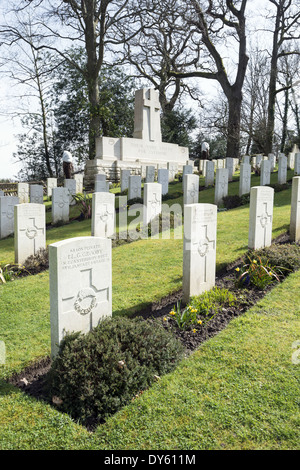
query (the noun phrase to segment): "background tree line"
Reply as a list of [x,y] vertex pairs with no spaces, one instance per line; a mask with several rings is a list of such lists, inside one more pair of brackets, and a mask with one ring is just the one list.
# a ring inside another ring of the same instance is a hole
[[[211,157],[238,157],[243,153],[268,153],[272,151],[289,151],[295,143],[300,144],[299,111],[296,95],[299,78],[299,27],[300,13],[297,0],[266,0],[264,9],[255,10],[255,2],[247,0],[100,0],[16,0],[7,10],[0,28],[2,66],[0,70],[22,86],[22,110],[18,106],[14,111],[20,118],[25,132],[19,136],[19,146],[16,158],[23,162],[23,177],[35,179],[39,176],[59,175],[63,149],[70,149],[80,166],[88,158],[95,158],[95,139],[102,135],[118,137],[132,135],[134,90],[142,86],[155,87],[159,92],[162,114],[163,140],[189,146],[192,155],[199,156],[201,141],[205,139],[211,143]],[[213,98],[206,93],[212,83],[216,92]]]

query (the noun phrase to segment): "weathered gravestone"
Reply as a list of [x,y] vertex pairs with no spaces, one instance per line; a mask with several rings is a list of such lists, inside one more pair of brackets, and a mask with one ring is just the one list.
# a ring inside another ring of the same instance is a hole
[[143,213],[143,222],[145,226],[152,221],[155,217],[161,213],[162,209],[162,188],[161,184],[157,183],[145,183],[144,188],[144,197],[143,204],[144,202]]
[[248,247],[251,249],[260,249],[271,245],[272,237],[273,206],[274,198],[274,189],[269,187],[256,186],[251,188],[250,195],[249,225]]
[[141,176],[139,175],[130,175],[129,180],[128,194],[128,198],[129,200],[142,197],[141,196]]
[[43,187],[42,185],[38,185],[32,184],[34,185],[30,185],[30,192],[29,190],[30,198],[30,203],[43,204]]
[[27,183],[18,183],[17,186],[17,195],[19,199],[19,202],[20,204],[29,202],[29,184]]
[[228,195],[228,169],[226,168],[217,168],[216,172],[215,189],[214,204],[218,205],[222,204],[223,200],[223,196],[224,197]]
[[62,187],[52,188],[52,223],[54,224],[62,222],[65,223],[69,221],[69,193],[67,188]]
[[271,165],[269,160],[264,160],[261,162],[260,179],[260,185],[262,186],[267,185],[271,184],[270,183]]
[[101,180],[96,180],[95,182],[94,191],[97,192],[109,192],[109,182],[103,179]]
[[205,291],[210,290],[215,284],[216,260],[216,244],[217,222],[217,206],[212,204],[198,204],[184,205],[184,232],[183,255],[183,300],[187,303],[192,296],[199,295]]
[[124,190],[128,189],[129,183],[129,177],[131,173],[130,170],[122,169],[121,172],[121,192],[126,191]]
[[14,235],[15,257],[15,262],[22,265],[29,256],[37,254],[38,250],[46,247],[46,237],[45,214],[45,206],[41,204],[29,203],[14,205]]
[[225,168],[229,169],[228,170],[228,181],[232,181],[234,172],[234,159],[232,158],[226,158],[225,161]]
[[16,196],[4,196],[0,198],[0,239],[4,238],[14,233],[14,206],[19,204],[19,198]]
[[4,197],[5,195],[3,190],[0,190],[0,197]]
[[178,172],[178,164],[176,163],[168,162],[167,164],[167,168],[169,171],[169,180],[170,182],[174,181],[175,177]]
[[146,166],[146,183],[151,183],[155,181],[155,167],[153,166]]
[[92,196],[92,206],[91,235],[93,236],[105,238],[113,237],[115,230],[115,196],[113,193],[99,192],[95,192]]
[[214,162],[212,161],[206,161],[205,181],[205,188],[214,184]]
[[64,182],[64,187],[68,190],[69,198],[69,204],[71,205],[75,205],[76,203],[75,199],[72,197],[76,195],[76,187],[77,187],[75,179],[65,179]]
[[189,174],[193,174],[193,167],[190,165],[184,165],[183,167],[182,180],[183,194],[185,191],[184,185],[185,183],[185,175]]
[[290,223],[290,240],[294,242],[300,241],[300,176],[296,176],[298,177],[293,177],[292,182],[291,208]]
[[77,332],[88,333],[92,328],[96,327],[101,319],[112,315],[112,273],[111,240],[98,237],[79,237],[62,241],[49,245],[49,264],[50,298],[51,344],[51,354],[54,358],[57,354],[61,341],[67,332]]
[[160,168],[159,170],[158,168],[157,178],[157,182],[161,184],[162,186],[162,195],[164,195],[168,194],[169,178],[169,171],[168,169]]
[[281,184],[285,184],[287,180],[287,157],[283,155],[282,155],[278,157],[278,183]]
[[81,193],[83,193],[83,175],[81,174],[76,174],[74,175],[74,179],[76,182],[76,194]]
[[293,168],[294,170],[294,165],[295,153],[291,152],[288,154],[287,165],[288,169],[292,170]]
[[239,192],[239,196],[250,193],[251,183],[251,165],[246,163],[241,163],[240,168]]
[[57,187],[57,178],[47,178],[47,197],[52,197],[52,189],[56,187]]
[[269,153],[271,154],[268,154],[268,159],[270,162],[270,171],[273,172],[274,172],[276,163],[276,158],[274,154],[273,153]]
[[184,189],[183,200],[184,204],[194,204],[199,202],[199,176],[195,174],[188,174],[184,176],[185,180],[184,185]]

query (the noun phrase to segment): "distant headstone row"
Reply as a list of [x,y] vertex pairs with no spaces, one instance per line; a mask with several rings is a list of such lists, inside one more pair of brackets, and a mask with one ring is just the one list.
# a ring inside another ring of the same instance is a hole
[[[97,324],[101,318],[112,315],[112,272],[111,241],[108,237],[114,233],[114,195],[103,192],[93,194],[92,236],[76,238],[55,243],[49,246],[50,264],[50,296],[52,356],[56,355],[61,341],[67,331],[76,331],[87,332]],[[193,202],[184,205],[183,275],[183,301],[188,302],[190,298],[211,289],[215,284],[217,237],[217,205]],[[250,196],[248,248],[258,249],[271,245],[272,235],[274,189],[263,186],[251,187]],[[149,223],[161,210],[162,184],[145,182],[144,201],[144,223]],[[290,235],[291,240],[300,240],[300,177],[294,177],[292,187]],[[185,179],[187,192],[192,177],[197,175],[186,174]],[[35,224],[38,229],[40,224]]]

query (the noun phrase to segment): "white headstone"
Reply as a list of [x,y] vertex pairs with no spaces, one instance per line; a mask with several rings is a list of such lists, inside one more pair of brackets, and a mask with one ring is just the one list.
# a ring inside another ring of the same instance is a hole
[[95,183],[94,191],[97,192],[108,192],[109,190],[109,182],[105,180],[96,180]]
[[0,190],[0,197],[4,197],[4,195],[5,195],[3,190]]
[[210,186],[214,184],[214,162],[212,161],[206,161],[205,181],[205,185],[206,187]]
[[184,189],[183,200],[184,204],[195,204],[199,202],[199,176],[195,174],[188,174],[184,176],[185,180],[184,185]]
[[19,204],[14,206],[14,234],[15,256],[15,262],[22,265],[28,257],[32,255],[36,255],[38,250],[46,247],[46,237],[45,214],[45,206],[41,204],[28,203]]
[[162,195],[164,195],[168,194],[169,176],[169,171],[168,169],[160,168],[158,171],[157,181],[162,185]]
[[57,187],[57,178],[47,178],[47,197],[51,197],[52,195],[52,189],[55,187]]
[[20,204],[29,202],[29,184],[27,183],[18,183],[17,186],[17,193],[20,203]]
[[226,168],[219,168],[216,170],[215,191],[214,204],[218,205],[222,204],[223,197],[227,196],[228,194],[228,169]]
[[108,238],[113,236],[115,232],[115,196],[113,193],[99,192],[95,192],[92,196],[92,206],[91,235],[97,237]]
[[184,165],[183,167],[182,180],[183,194],[185,190],[184,185],[185,178],[183,177],[188,174],[193,174],[193,167],[190,165]]
[[33,184],[35,185],[30,185],[30,203],[43,204],[43,186],[41,185],[37,185]]
[[245,155],[244,157],[243,155],[242,163],[251,164],[250,161],[250,157],[249,155]]
[[151,183],[155,181],[155,167],[153,166],[147,166],[146,169],[146,183]]
[[81,174],[76,174],[74,175],[74,179],[76,182],[76,194],[81,193],[83,193],[83,175]]
[[255,166],[258,168],[260,168],[263,158],[263,156],[261,155],[257,155],[256,157],[256,161]]
[[234,159],[232,158],[226,158],[225,163],[225,168],[229,169],[228,170],[228,181],[232,181],[234,172]]
[[294,168],[294,176],[300,176],[300,153],[295,153]]
[[67,188],[69,196],[69,204],[71,205],[75,205],[76,203],[77,202],[73,199],[73,195],[76,195],[76,183],[75,179],[65,179],[64,182],[64,187]]
[[161,213],[162,207],[162,188],[161,184],[157,183],[145,183],[144,188],[144,193],[143,222],[145,226],[154,218]]
[[199,295],[205,291],[210,290],[215,284],[216,260],[216,244],[217,222],[217,206],[212,204],[198,204],[184,205],[184,235],[183,258],[183,300],[187,303],[192,296]]
[[271,168],[270,161],[268,160],[264,160],[261,162],[260,173],[260,185],[262,186],[271,184],[270,183],[270,178]]
[[300,242],[300,176],[296,176],[298,177],[293,177],[292,182],[291,206],[290,227],[290,240],[294,242]]
[[57,187],[52,189],[52,223],[55,224],[61,222],[69,222],[69,193],[67,188],[61,187]]
[[206,173],[206,165],[208,161],[209,160],[204,159],[206,160],[202,160],[202,174],[205,179]]
[[129,183],[130,170],[122,169],[121,170],[121,192],[126,191],[124,190],[128,189]]
[[287,165],[288,169],[294,169],[294,165],[295,153],[291,152],[288,155]]
[[100,181],[106,181],[106,174],[102,173],[98,173],[100,174],[96,174],[95,177],[95,182]]
[[0,239],[4,238],[14,233],[14,206],[19,204],[19,198],[16,196],[4,196],[0,198]]
[[239,192],[239,196],[241,196],[244,194],[248,194],[250,193],[251,183],[251,165],[246,163],[241,163],[240,167],[240,171]]
[[255,250],[266,247],[271,245],[272,237],[273,206],[274,198],[274,189],[269,187],[257,186],[251,188],[250,195],[249,227],[248,247]]
[[167,168],[169,171],[169,182],[174,181],[175,177],[178,172],[178,165],[177,163],[169,162],[167,164]]
[[273,153],[269,153],[271,154],[268,154],[268,158],[270,162],[271,173],[272,171],[273,173],[275,168],[276,162],[276,158],[274,154]]
[[130,175],[129,180],[128,194],[128,198],[129,200],[142,197],[141,196],[141,176],[139,175]]
[[287,157],[284,155],[282,155],[278,157],[278,183],[281,184],[285,184],[287,180]]
[[49,245],[49,263],[50,297],[51,345],[51,353],[52,357],[56,356],[61,341],[67,332],[77,332],[88,333],[92,328],[96,327],[101,319],[112,314],[112,273],[111,240],[98,237],[79,237],[62,241]]

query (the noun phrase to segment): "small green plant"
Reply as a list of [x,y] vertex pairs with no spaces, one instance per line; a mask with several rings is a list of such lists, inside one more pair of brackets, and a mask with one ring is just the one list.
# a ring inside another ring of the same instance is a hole
[[91,218],[92,206],[92,199],[85,193],[78,193],[72,196],[74,201],[75,199],[76,203],[76,204],[80,206],[81,213],[84,219],[88,219]]
[[12,281],[22,273],[25,269],[25,267],[21,265],[17,264],[7,264],[3,265],[0,265],[0,282],[4,284],[5,283],[11,281]]
[[197,310],[191,306],[189,305],[182,309],[181,310],[180,301],[177,301],[177,303],[170,312],[170,316],[175,320],[177,325],[179,329],[187,330],[190,326],[195,325],[197,322]]
[[241,268],[237,267],[236,270],[237,277],[236,280],[236,285],[239,287],[247,287],[251,285],[261,290],[263,290],[268,286],[276,281],[280,282],[279,276],[276,274],[275,270],[271,267],[267,261],[263,261],[259,256],[252,258],[248,256],[248,262],[244,264]]
[[179,300],[175,308],[175,305],[169,314],[175,321],[178,327],[179,328],[185,330],[193,326],[203,325],[221,311],[224,306],[234,305],[237,300],[234,294],[225,289],[215,287],[210,290],[203,293],[201,295],[192,297],[188,305],[183,310],[181,308]]

